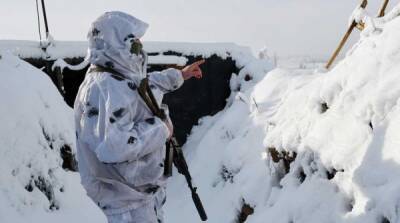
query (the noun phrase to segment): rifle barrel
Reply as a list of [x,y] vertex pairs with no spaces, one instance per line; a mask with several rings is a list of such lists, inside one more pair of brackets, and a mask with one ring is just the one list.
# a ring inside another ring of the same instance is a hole
[[199,215],[202,221],[206,221],[208,218],[201,201],[200,198],[197,193],[192,191],[192,198],[194,202]]
[[197,188],[193,186],[192,179],[192,178],[189,171],[188,166],[184,157],[182,151],[173,144],[174,148],[174,164],[180,174],[184,175],[185,178],[192,195],[192,199],[194,203],[200,217],[202,221],[206,221],[207,219],[207,215],[203,206],[200,198],[198,194],[197,193]]

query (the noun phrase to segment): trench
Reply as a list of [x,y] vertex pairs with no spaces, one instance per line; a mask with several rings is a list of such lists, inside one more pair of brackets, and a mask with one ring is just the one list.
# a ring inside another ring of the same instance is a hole
[[[225,108],[227,102],[226,100],[229,96],[231,92],[229,84],[232,74],[236,74],[240,71],[231,57],[223,58],[215,54],[205,58],[205,63],[201,66],[203,73],[203,79],[193,79],[186,81],[181,88],[173,92],[166,94],[163,102],[169,106],[171,119],[174,124],[175,135],[180,145],[184,144],[193,127],[198,124],[199,119],[205,116],[213,115]],[[67,104],[72,108],[78,90],[80,85],[84,79],[88,67],[78,71],[76,71],[65,68],[63,72],[55,71],[51,69],[54,61],[49,61],[42,58],[21,58],[43,71],[48,75],[59,90]],[[178,52],[169,51],[164,53],[154,52],[149,53],[149,57],[161,54],[167,56],[171,56],[187,57],[187,65],[204,57],[197,55],[184,55]],[[150,64],[148,67],[148,72],[156,71],[160,71],[170,67],[177,67],[176,65],[170,64]],[[81,63],[84,59],[82,56],[77,58],[63,58],[68,64],[75,65]]]

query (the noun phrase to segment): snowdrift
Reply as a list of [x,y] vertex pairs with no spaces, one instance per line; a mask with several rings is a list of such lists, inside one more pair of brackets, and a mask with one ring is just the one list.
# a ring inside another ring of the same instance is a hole
[[[302,69],[293,70],[276,69],[266,74],[261,82],[238,83],[232,80],[232,94],[229,104],[225,110],[212,117],[203,118],[198,126],[194,128],[184,148],[193,177],[198,187],[211,223],[232,222],[316,223],[341,222],[379,223],[400,222],[400,84],[400,18],[396,17],[370,32],[362,34],[361,40],[350,50],[345,58],[331,71],[325,73]],[[176,173],[170,182],[166,212],[168,222],[200,222],[183,178]],[[265,75],[248,69],[249,74],[259,76]]]
[[0,130],[0,155],[1,159],[0,166],[0,222],[8,223],[31,222],[105,222],[105,218],[101,212],[87,197],[80,184],[78,173],[66,170],[73,169],[74,165],[66,165],[68,160],[62,159],[63,152],[74,153],[75,145],[75,136],[73,122],[73,111],[66,105],[57,89],[46,74],[14,56],[3,52],[0,59],[0,99],[1,103],[0,112],[2,118]]

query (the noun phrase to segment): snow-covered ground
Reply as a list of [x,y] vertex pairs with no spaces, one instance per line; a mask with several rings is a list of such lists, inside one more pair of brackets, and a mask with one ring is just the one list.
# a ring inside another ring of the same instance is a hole
[[0,62],[0,99],[1,103],[0,110],[1,119],[0,134],[0,155],[1,159],[0,166],[0,223],[52,222],[106,222],[105,218],[95,205],[89,200],[80,184],[79,174],[61,169],[62,161],[60,154],[61,147],[67,145],[75,149],[75,138],[73,122],[73,111],[66,104],[55,86],[47,75],[29,64],[10,54],[2,52]]
[[[211,223],[237,222],[241,211],[250,214],[245,222],[262,223],[268,222],[281,223],[390,223],[400,222],[400,129],[400,17],[385,21],[374,31],[367,28],[360,40],[334,69],[328,72],[321,72],[319,62],[306,60],[306,66],[273,69],[268,60],[242,60],[243,70],[231,79],[232,94],[225,109],[214,116],[202,118],[191,134],[183,148],[195,183]],[[3,158],[0,164],[0,222],[105,222],[104,216],[85,195],[76,173],[66,172],[61,168],[60,147],[66,144],[74,147],[72,112],[65,104],[47,76],[37,69],[9,54],[2,52],[0,62],[0,92],[2,123],[0,130],[0,154]],[[200,222],[183,177],[176,173],[169,181],[165,212],[167,223]],[[52,186],[54,195],[49,195],[51,202],[39,189],[40,181]],[[227,53],[222,45],[219,51]],[[50,211],[49,206],[60,209]]]
[[[308,69],[276,69],[266,74],[262,81],[256,82],[239,92],[234,92],[230,103],[226,109],[213,117],[206,117],[201,120],[199,126],[195,127],[184,148],[191,170],[211,223],[236,222],[243,205],[247,204],[254,209],[254,214],[250,215],[246,222],[263,223],[267,222],[282,223],[333,223],[342,222],[377,223],[400,222],[400,84],[400,18],[396,17],[372,32],[367,28],[361,39],[332,71],[323,73]],[[167,222],[200,222],[183,178],[176,173],[169,185],[167,207]],[[283,160],[275,164],[269,151],[275,151],[275,159],[292,160],[287,172]]]

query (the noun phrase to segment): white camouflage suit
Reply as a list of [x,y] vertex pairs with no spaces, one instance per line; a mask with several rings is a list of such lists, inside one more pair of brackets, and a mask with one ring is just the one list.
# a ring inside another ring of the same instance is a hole
[[[92,25],[88,34],[90,63],[92,67],[96,65],[109,68],[123,75],[123,77],[107,72],[89,72],[81,85],[74,105],[77,140],[77,152],[81,182],[90,198],[101,208],[108,218],[109,223],[154,223],[163,222],[162,206],[165,201],[165,180],[163,176],[165,153],[165,143],[170,133],[166,124],[161,120],[153,115],[139,95],[137,91],[140,81],[146,76],[146,56],[131,54],[130,50],[132,38],[142,38],[147,28],[147,24],[127,14],[120,12],[107,12],[97,19]],[[181,71],[174,69],[168,69],[161,72],[149,73],[149,84],[157,100],[161,104],[163,94],[175,90],[181,86],[184,82]]]

